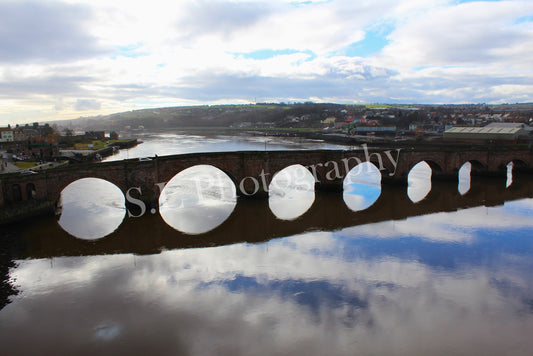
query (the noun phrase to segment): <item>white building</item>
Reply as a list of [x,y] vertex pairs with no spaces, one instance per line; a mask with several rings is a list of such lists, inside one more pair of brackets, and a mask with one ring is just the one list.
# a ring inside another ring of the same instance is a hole
[[12,129],[8,127],[9,128],[0,128],[0,142],[13,142],[14,140],[14,133]]

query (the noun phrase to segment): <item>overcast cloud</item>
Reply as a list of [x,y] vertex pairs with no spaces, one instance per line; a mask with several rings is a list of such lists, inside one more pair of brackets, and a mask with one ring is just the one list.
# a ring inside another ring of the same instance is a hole
[[21,63],[54,62],[68,61],[77,59],[90,58],[104,53],[104,49],[99,47],[97,38],[93,37],[84,29],[84,25],[90,26],[91,9],[87,6],[40,2],[29,3],[21,2],[6,2],[0,4],[0,63]]
[[533,5],[532,1],[386,0],[360,1],[345,0],[320,1],[188,0],[172,1],[100,0],[57,0],[31,1],[0,0],[0,124],[71,118],[151,107],[199,104],[242,103],[268,101],[302,101],[354,103],[472,103],[533,102]]

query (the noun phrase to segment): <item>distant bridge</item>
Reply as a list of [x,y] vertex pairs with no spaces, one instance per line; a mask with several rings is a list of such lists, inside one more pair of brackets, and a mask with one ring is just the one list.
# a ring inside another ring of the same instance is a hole
[[444,147],[437,149],[416,149],[412,148],[367,150],[365,146],[364,150],[248,151],[212,153],[200,153],[154,157],[149,160],[132,159],[120,161],[78,164],[44,171],[31,175],[7,174],[1,175],[0,192],[0,207],[5,211],[27,204],[28,208],[57,203],[63,189],[71,183],[79,179],[89,177],[100,178],[115,184],[125,195],[132,188],[136,188],[132,194],[142,192],[138,198],[157,211],[159,195],[166,182],[183,170],[198,165],[210,165],[220,169],[236,184],[238,196],[266,196],[269,184],[276,173],[291,165],[299,164],[305,166],[314,176],[317,190],[342,190],[343,179],[351,169],[361,162],[370,161],[382,172],[382,183],[406,184],[408,175],[412,167],[422,161],[427,162],[432,169],[432,178],[458,180],[458,171],[465,162],[472,162],[472,175],[505,176],[508,162],[513,162],[517,169],[532,171],[533,151],[527,149],[455,150]]

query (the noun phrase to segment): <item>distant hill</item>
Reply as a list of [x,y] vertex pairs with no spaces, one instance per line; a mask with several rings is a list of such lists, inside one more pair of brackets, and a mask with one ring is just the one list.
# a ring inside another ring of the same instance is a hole
[[387,104],[347,105],[331,103],[312,103],[308,102],[291,104],[277,103],[266,103],[243,105],[213,105],[158,108],[137,110],[107,115],[52,122],[57,125],[70,128],[75,127],[91,131],[99,130],[112,131],[143,128],[147,130],[200,128],[219,128],[268,127],[317,128],[322,127],[321,121],[332,116],[340,120],[352,117],[363,117],[378,118],[395,124],[399,127],[407,127],[409,123],[415,121],[434,120],[438,121],[457,114],[465,115],[472,115],[500,113],[511,113],[516,117],[523,117],[524,121],[533,117],[533,103],[502,104],[494,105],[481,104],[433,105],[395,105]]
[[105,116],[84,119],[84,126],[89,130],[119,130],[126,127],[137,128],[141,126],[148,130],[170,128],[219,127],[241,127],[249,124],[255,126],[282,126],[287,117],[296,117],[307,116],[306,126],[319,126],[325,112],[334,112],[342,110],[347,106],[336,104],[315,104],[311,103],[297,104],[266,104],[239,105],[197,106],[147,109],[118,113]]

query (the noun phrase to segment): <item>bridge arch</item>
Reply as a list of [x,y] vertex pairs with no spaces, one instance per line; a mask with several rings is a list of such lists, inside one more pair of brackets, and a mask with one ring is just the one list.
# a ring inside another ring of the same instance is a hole
[[268,187],[269,201],[269,207],[271,211],[278,219],[287,220],[293,220],[305,214],[311,207],[315,200],[315,190],[316,178],[308,168],[300,164],[293,164],[275,173]]
[[35,199],[36,195],[36,189],[35,184],[34,184],[30,182],[26,184],[26,198],[27,200],[31,200]]
[[507,166],[512,163],[514,170],[518,171],[521,170],[526,169],[530,167],[530,163],[526,160],[517,158],[512,158],[514,159],[506,160],[501,160],[497,166],[499,171],[505,171],[507,170]]
[[[312,167],[307,167],[297,163],[298,164],[292,164],[280,169],[272,174],[268,188],[272,185],[272,183],[275,179],[280,177],[280,175],[285,173],[287,175],[292,179],[291,183],[294,185],[301,185],[301,180],[308,180],[312,177],[313,181],[312,187],[314,191],[314,184],[316,181]],[[305,182],[306,185],[311,182]]]
[[330,169],[326,170],[323,164],[315,164],[317,163],[309,164],[307,162],[300,160],[296,160],[293,162],[283,162],[279,165],[274,163],[269,165],[269,171],[264,171],[254,177],[261,189],[255,196],[260,196],[261,194],[265,197],[268,197],[271,184],[275,177],[281,173],[296,167],[301,167],[299,174],[301,177],[304,173],[308,173],[309,177],[313,177],[313,191],[317,191],[318,187],[327,182],[326,177],[325,179],[326,174]]
[[465,195],[471,188],[471,176],[473,164],[469,161],[467,161],[461,166],[457,173],[458,182],[458,186],[457,187],[458,191],[461,195]]
[[309,166],[304,166],[307,170],[313,177],[314,178],[314,182],[315,192],[317,189],[317,187],[319,187],[326,182],[326,175],[327,171],[326,171],[320,167],[316,167],[315,165],[307,165]]
[[364,161],[349,170],[348,174],[343,178],[345,183],[356,182],[377,183],[381,183],[383,175],[383,171],[378,168],[378,166],[370,161]]
[[236,189],[238,189],[240,183],[238,179],[233,175],[233,173],[223,167],[220,167],[215,164],[210,166],[220,170],[221,171],[231,180]]
[[418,154],[412,158],[415,160],[410,160],[406,166],[405,175],[407,179],[409,175],[413,168],[421,163],[425,163],[431,169],[432,177],[438,176],[440,175],[447,174],[446,166],[444,162],[436,157],[434,153],[431,157],[426,157],[422,154]]
[[[56,177],[56,181],[55,190],[50,192],[52,201],[56,202],[56,207],[59,202],[61,197],[61,194],[64,190],[66,188],[73,183],[83,179],[90,178],[99,179],[115,185],[122,193],[125,197],[128,190],[123,179],[115,179],[105,174],[98,174],[100,171],[96,170],[87,175],[80,174],[78,175],[61,175]],[[36,195],[40,196],[39,192],[36,191]]]
[[432,172],[432,174],[440,174],[444,172],[444,168],[443,170],[444,165],[441,163],[430,159],[426,159],[421,162],[425,162],[431,168]]
[[350,170],[343,181],[343,199],[347,207],[352,211],[358,211],[365,210],[374,205],[381,195],[381,187],[382,173],[376,165],[366,160]]
[[284,171],[288,169],[299,167],[304,168],[299,172],[303,175],[303,169],[309,173],[310,173],[316,183],[321,182],[325,179],[325,171],[323,166],[314,164],[310,165],[307,165],[304,163],[295,162],[295,163],[286,164],[275,167],[273,171],[265,174],[266,182],[268,187],[271,183],[275,176]]
[[463,165],[467,163],[470,163],[471,167],[471,176],[472,174],[474,175],[479,172],[485,171],[487,167],[482,163],[478,160],[472,159],[473,160],[466,161]]
[[[64,167],[44,171],[32,176],[34,180],[40,177],[40,183],[36,184],[37,188],[36,200],[45,199],[52,202],[58,203],[62,192],[67,186],[80,179],[85,178],[92,178],[101,179],[117,186],[125,197],[130,187],[148,186],[144,183],[149,182],[152,174],[146,170],[144,164],[149,162],[140,162],[132,160],[119,161],[75,164]],[[153,170],[153,165],[149,167]]]
[[512,163],[513,169],[514,171],[518,171],[523,170],[528,168],[529,164],[523,160],[519,159],[514,159],[509,162],[510,163]]
[[12,184],[11,188],[12,200],[15,202],[19,202],[23,200],[22,193],[21,189],[20,184]]
[[58,207],[61,213],[58,222],[61,227],[67,232],[74,237],[86,240],[93,240],[102,238],[110,234],[118,228],[124,220],[126,213],[126,200],[123,192],[114,184],[106,180],[99,178],[90,177],[78,179],[69,184],[61,191],[59,203]]
[[[159,194],[157,198],[159,198],[162,191],[170,181],[181,175],[191,169],[196,170],[203,170],[201,169],[209,170],[213,169],[217,172],[220,172],[232,182],[235,189],[238,190],[240,182],[232,173],[223,167],[216,164],[201,164],[193,164],[186,166],[180,168],[182,169],[170,171],[165,177],[161,177],[162,182],[157,182],[157,184],[164,184],[159,191]],[[204,174],[201,172],[194,172],[191,173],[198,174]]]
[[457,172],[458,188],[458,192],[462,195],[466,194],[470,190],[471,186],[471,181],[472,177],[480,175],[484,172],[486,172],[487,168],[483,163],[475,159],[471,159],[463,163]]
[[77,177],[74,179],[66,180],[60,185],[59,192],[57,199],[61,198],[61,193],[69,186],[70,186],[74,183],[81,181],[88,180],[96,180],[111,184],[119,189],[124,197],[126,196],[127,189],[123,189],[119,184],[122,182],[114,182],[114,181],[99,177],[100,176],[94,175],[90,175],[92,176],[87,176]]
[[159,185],[159,189],[156,190],[154,198],[156,200],[158,200],[162,191],[167,184],[178,175],[188,169],[199,166],[207,166],[215,168],[223,173],[230,179],[237,190],[242,179],[239,180],[232,171],[228,169],[224,165],[217,162],[210,162],[206,163],[199,161],[195,161],[185,165],[168,169],[162,172],[158,172],[158,178],[155,184]]
[[420,202],[426,198],[431,190],[432,186],[432,179],[434,171],[440,172],[442,171],[438,165],[434,162],[429,163],[425,160],[422,160],[410,168],[407,178],[408,185],[407,190],[407,194],[410,200],[414,203]]
[[506,178],[506,188],[509,188],[513,183],[513,182],[520,173],[525,171],[529,168],[528,163],[527,164],[524,160],[518,159],[513,159],[507,163],[504,168],[498,168],[501,170],[505,170]]
[[200,234],[214,229],[226,221],[232,213],[237,203],[237,188],[229,176],[223,171],[215,166],[201,164],[192,166],[182,170],[169,180],[159,195],[158,204],[159,212],[162,218],[170,227],[187,234]]

